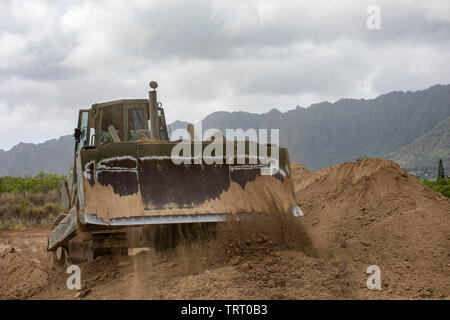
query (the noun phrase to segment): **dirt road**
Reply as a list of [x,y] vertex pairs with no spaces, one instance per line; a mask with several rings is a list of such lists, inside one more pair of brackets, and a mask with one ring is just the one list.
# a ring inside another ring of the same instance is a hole
[[[429,189],[390,161],[375,159],[363,159],[355,162],[311,172],[295,163],[292,168],[298,202],[305,213],[305,217],[297,218],[274,216],[268,220],[220,226],[216,240],[206,243],[183,246],[160,254],[152,251],[130,251],[128,257],[102,257],[92,262],[80,264],[83,289],[79,292],[68,290],[66,268],[54,266],[45,251],[47,230],[34,229],[26,231],[0,231],[0,299],[7,299],[272,299],[449,299],[450,275],[450,200]],[[367,290],[366,286],[368,265],[379,265],[381,270],[382,291]],[[15,249],[15,253],[8,253],[11,247]]]

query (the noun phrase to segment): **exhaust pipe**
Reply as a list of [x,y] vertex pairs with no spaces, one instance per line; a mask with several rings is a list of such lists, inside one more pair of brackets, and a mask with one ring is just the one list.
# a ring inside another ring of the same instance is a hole
[[156,89],[158,85],[156,81],[151,81],[149,85],[153,90],[154,91],[149,91],[149,107],[150,123],[151,129],[150,127],[151,134],[153,139],[160,141],[161,140],[159,126],[158,108],[157,103],[157,94]]

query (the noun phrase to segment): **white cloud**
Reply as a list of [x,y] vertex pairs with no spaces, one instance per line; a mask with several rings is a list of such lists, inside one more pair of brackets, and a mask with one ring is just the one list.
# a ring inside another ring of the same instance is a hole
[[450,23],[450,2],[447,0],[435,0],[431,1],[423,1],[416,3],[421,11],[423,10],[425,17],[430,21],[434,21],[446,23]]
[[[42,141],[48,138],[70,133],[76,121],[77,109],[88,107],[94,103],[123,98],[147,98],[148,80],[156,80],[160,83],[159,97],[164,104],[169,122],[177,120],[196,121],[217,110],[265,112],[274,107],[285,110],[326,100],[334,101],[342,97],[369,98],[391,90],[422,89],[437,83],[449,83],[450,13],[448,0],[429,1],[409,0],[392,1],[378,0],[382,16],[382,30],[372,31],[366,29],[367,6],[373,4],[373,0],[351,1],[299,0],[203,1],[161,0],[118,1],[53,1],[4,1],[0,3],[0,92],[2,117],[0,121],[0,148],[7,149],[20,141]],[[31,116],[36,123],[28,124]]]
[[20,65],[28,62],[31,58],[27,51],[28,42],[25,36],[21,34],[5,32],[0,33],[0,69],[14,68]]

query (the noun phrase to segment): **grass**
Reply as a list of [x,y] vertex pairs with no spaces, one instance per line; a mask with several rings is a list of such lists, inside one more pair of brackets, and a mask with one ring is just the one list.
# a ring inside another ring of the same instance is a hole
[[41,171],[38,175],[34,176],[34,177],[26,175],[23,178],[19,177],[0,177],[0,193],[23,193],[27,192],[34,193],[47,193],[53,190],[59,189],[60,180],[65,178],[64,176],[62,177],[55,174],[48,174]]
[[4,229],[23,230],[31,226],[48,226],[59,213],[63,211],[63,209],[60,203],[60,195],[58,190],[53,190],[46,193],[0,193],[0,228]]
[[35,177],[25,176],[24,178],[12,177],[6,177],[0,178],[0,229],[23,230],[31,226],[48,226],[59,213],[63,211],[59,189],[60,176],[52,174],[46,174],[42,172]]
[[441,193],[442,194],[448,198],[450,198],[450,179],[446,178],[448,179],[441,179],[437,181],[433,181],[423,180],[423,183],[434,190]]

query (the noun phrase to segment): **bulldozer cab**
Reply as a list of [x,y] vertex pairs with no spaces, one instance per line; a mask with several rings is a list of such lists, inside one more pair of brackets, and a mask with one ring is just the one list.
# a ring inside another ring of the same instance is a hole
[[124,100],[120,101],[94,105],[91,111],[91,127],[93,128],[90,139],[91,145],[102,145],[114,142],[122,142],[133,141],[137,132],[144,132],[148,131],[148,135],[150,135],[148,104],[147,100],[141,101],[127,101]]
[[[169,141],[169,134],[167,128],[164,111],[161,104],[154,101],[155,105],[158,126],[152,134],[149,105],[150,106],[149,100],[143,99],[124,99],[108,102],[95,104],[89,109],[83,109],[79,111],[78,122],[77,126],[74,131],[75,144],[74,157],[74,162],[75,168],[77,155],[83,148],[93,148],[109,144],[115,142],[126,142],[137,141],[140,139]],[[75,169],[71,171],[71,182],[76,183],[78,179]],[[157,129],[158,135],[154,134]],[[70,190],[71,186],[66,186]]]
[[[114,142],[121,142],[136,141],[142,138],[154,138],[151,128],[151,121],[148,100],[141,99],[137,100],[122,100],[114,101],[98,104],[94,104],[90,110],[80,110],[79,115],[78,124],[74,136],[76,140],[75,153],[85,146],[99,146]],[[154,131],[158,130],[159,141],[169,141],[169,138],[163,109],[159,104],[157,110],[158,124],[160,125]]]

